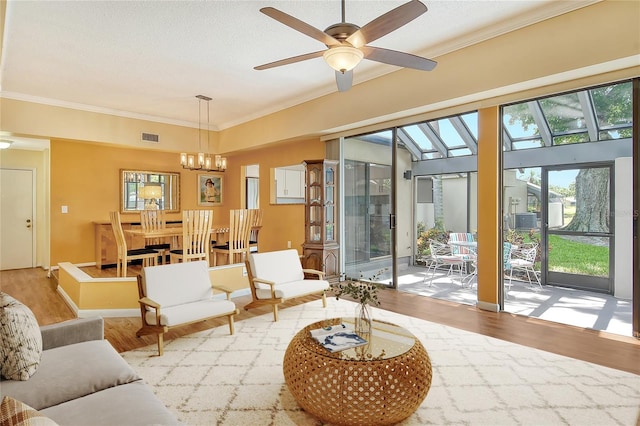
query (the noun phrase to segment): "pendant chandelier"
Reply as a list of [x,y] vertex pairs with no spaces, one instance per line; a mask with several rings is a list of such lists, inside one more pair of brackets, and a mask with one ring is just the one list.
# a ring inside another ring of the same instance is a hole
[[[192,154],[184,152],[180,154],[180,164],[183,169],[216,172],[224,172],[227,167],[227,159],[219,155],[215,155],[212,160],[212,156],[208,153],[209,149],[209,137],[210,133],[209,118],[209,102],[213,99],[203,95],[197,95],[199,111],[198,145],[199,151],[197,154]],[[202,101],[207,101],[207,150],[206,152],[202,150],[201,137],[202,130],[201,107]]]

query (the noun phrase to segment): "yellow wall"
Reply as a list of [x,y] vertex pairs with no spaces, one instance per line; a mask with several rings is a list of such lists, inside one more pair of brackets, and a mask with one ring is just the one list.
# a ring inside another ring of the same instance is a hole
[[[199,150],[198,128],[188,127],[85,111],[62,107],[52,106],[17,100],[2,98],[1,108],[2,114],[2,130],[11,132],[18,135],[39,135],[43,137],[98,142],[146,150],[160,150],[177,152],[186,151],[194,152]],[[155,144],[140,141],[142,132],[158,134],[160,138],[159,143]],[[218,152],[218,132],[210,132],[210,152]]]
[[[119,193],[120,169],[133,169],[157,171],[179,171],[177,154],[121,148],[103,144],[94,144],[55,139],[51,143],[51,265],[65,261],[76,263],[94,262],[94,221],[109,221],[109,212],[120,210]],[[195,177],[183,172],[181,178],[182,208],[194,208],[196,187]],[[123,222],[139,222],[139,216],[134,214],[124,214]],[[61,213],[61,206],[68,206],[68,214]],[[169,215],[167,219],[175,219],[181,217]]]
[[[95,243],[93,222],[109,220],[108,212],[120,210],[120,169],[180,172],[181,210],[203,208],[197,205],[197,172],[184,170],[178,165],[178,156],[173,153],[123,148],[109,145],[55,139],[51,144],[51,264],[62,262],[83,263],[95,261],[94,250]],[[244,184],[240,172],[240,165],[260,164],[261,208],[265,209],[263,228],[260,234],[260,250],[268,251],[286,247],[286,241],[292,241],[292,247],[299,248],[304,239],[304,209],[302,205],[291,206],[269,205],[268,171],[270,167],[299,163],[306,159],[323,158],[325,144],[316,139],[275,146],[238,154],[228,158],[229,170],[223,174],[223,205],[214,207],[214,224],[228,224],[228,209],[240,208],[240,189]],[[136,214],[122,214],[123,222],[138,222],[140,217]],[[178,220],[182,217],[178,213],[167,215],[167,220]],[[61,206],[68,206],[68,214],[61,213]]]
[[287,248],[287,242],[291,240],[291,248],[297,249],[301,253],[304,240],[304,205],[280,205],[270,204],[270,168],[299,164],[305,160],[322,159],[325,155],[325,144],[318,139],[309,139],[300,141],[284,143],[240,153],[230,156],[230,160],[235,166],[224,174],[226,180],[231,183],[229,197],[233,208],[238,208],[241,204],[241,187],[245,184],[241,172],[241,167],[254,164],[259,164],[260,194],[260,208],[264,209],[263,226],[259,235],[259,251],[273,251]]
[[[500,116],[498,107],[492,107],[478,110],[478,188],[482,188],[482,196],[478,197],[477,208],[479,212],[501,212],[501,196],[502,174],[494,172],[501,169],[502,148],[499,142]],[[502,271],[502,251],[501,247],[502,239],[502,214],[478,214],[478,221],[478,304],[485,309],[498,311],[498,285]]]

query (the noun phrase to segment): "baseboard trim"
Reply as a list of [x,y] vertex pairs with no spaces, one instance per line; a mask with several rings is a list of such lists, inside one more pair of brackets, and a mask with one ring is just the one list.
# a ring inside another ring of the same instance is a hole
[[77,306],[60,285],[57,285],[56,289],[65,302],[71,309],[77,317],[78,316],[78,312],[79,310]]
[[498,304],[490,303],[488,302],[478,301],[476,305],[476,307],[482,310],[494,312],[499,312],[500,308]]
[[93,310],[79,310],[76,315],[80,318],[87,318],[99,316],[105,318],[137,317],[140,317],[140,309],[97,309]]

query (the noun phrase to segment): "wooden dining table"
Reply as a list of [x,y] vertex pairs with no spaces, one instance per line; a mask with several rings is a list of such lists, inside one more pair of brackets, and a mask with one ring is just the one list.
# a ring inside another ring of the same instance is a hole
[[[135,229],[124,230],[125,233],[133,237],[141,237],[145,239],[162,238],[172,238],[172,242],[171,244],[172,248],[178,248],[177,239],[183,235],[183,226],[173,226],[160,229],[151,230]],[[229,226],[214,226],[211,230],[211,240],[218,241],[226,235],[229,231]]]
[[[144,230],[140,228],[124,230],[125,234],[135,237],[142,237],[146,239],[159,238],[172,238],[172,248],[178,248],[177,239],[183,235],[183,226],[172,226],[154,230]],[[211,230],[211,237],[212,241],[221,242],[226,242],[226,239],[229,232],[229,226],[220,226],[214,225]],[[251,229],[258,229],[262,227],[254,227]]]

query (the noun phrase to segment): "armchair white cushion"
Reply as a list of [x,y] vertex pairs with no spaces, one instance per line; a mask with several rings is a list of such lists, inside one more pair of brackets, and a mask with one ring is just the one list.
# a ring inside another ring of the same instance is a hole
[[[327,307],[325,292],[329,287],[329,282],[324,279],[324,273],[320,271],[302,268],[298,252],[294,249],[250,254],[246,263],[249,276],[253,301],[244,307],[247,309],[268,304],[272,305],[274,316],[274,321],[277,321],[277,305],[288,299],[315,294],[322,294],[323,306]],[[311,279],[305,278],[305,273],[316,275],[319,279]]]
[[[233,334],[233,316],[238,313],[234,302],[230,300],[230,291],[218,286],[212,286],[206,261],[193,261],[143,268],[138,278],[138,283],[143,326],[137,333],[138,337],[145,334],[158,334],[158,349],[161,356],[163,351],[162,336],[169,328],[192,323],[222,316],[227,316],[229,321],[230,333]],[[227,293],[227,300],[214,297],[213,288],[219,289]]]

